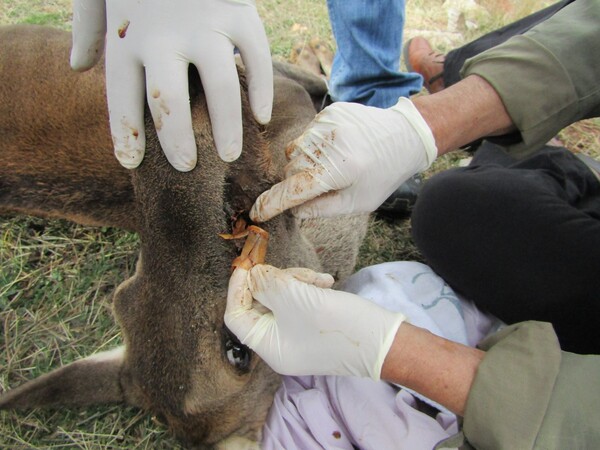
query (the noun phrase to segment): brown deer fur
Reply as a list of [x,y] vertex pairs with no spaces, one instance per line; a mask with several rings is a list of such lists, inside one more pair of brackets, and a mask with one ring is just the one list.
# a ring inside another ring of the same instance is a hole
[[[198,168],[188,173],[177,172],[166,162],[150,119],[146,119],[147,151],[141,167],[130,172],[122,168],[112,155],[102,65],[80,75],[69,69],[70,34],[37,26],[11,26],[0,29],[0,211],[65,218],[84,224],[118,226],[139,232],[142,241],[135,275],[121,284],[113,296],[114,315],[122,330],[125,347],[77,361],[1,395],[0,409],[126,402],[165,419],[170,429],[184,441],[196,447],[238,448],[233,444],[256,442],[280,378],[253,354],[248,365],[232,365],[226,355],[225,345],[234,339],[222,324],[230,265],[237,251],[235,244],[220,239],[216,234],[230,230],[230,218],[241,211],[248,211],[255,197],[283,176],[285,144],[300,134],[315,114],[312,102],[304,86],[288,77],[276,77],[273,121],[265,128],[253,121],[244,93],[244,147],[241,159],[228,165],[219,159],[213,143],[205,101],[194,69],[190,73],[192,115],[198,151]],[[271,236],[267,262],[280,267],[304,266],[329,272],[341,279],[351,272],[366,226],[366,216],[300,222],[287,213],[263,225]]]

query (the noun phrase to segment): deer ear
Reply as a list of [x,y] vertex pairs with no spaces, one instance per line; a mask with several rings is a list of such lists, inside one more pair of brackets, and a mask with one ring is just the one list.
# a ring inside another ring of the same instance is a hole
[[125,358],[125,347],[123,346],[110,351],[102,352],[82,359],[25,383],[17,388],[9,391],[0,396],[0,409],[28,409],[40,407],[73,406],[88,406],[97,404],[120,403],[126,401],[127,393],[123,392],[120,380]]

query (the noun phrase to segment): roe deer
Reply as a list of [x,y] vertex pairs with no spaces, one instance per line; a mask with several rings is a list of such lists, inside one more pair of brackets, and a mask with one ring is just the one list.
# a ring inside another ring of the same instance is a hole
[[[113,313],[122,331],[124,346],[74,362],[1,395],[0,409],[22,409],[63,405],[79,406],[121,402],[136,406],[165,419],[170,430],[188,445],[204,448],[257,448],[263,423],[280,379],[267,365],[240,344],[224,326],[223,318],[230,265],[237,253],[236,245],[217,236],[229,230],[231,217],[248,210],[259,194],[283,176],[285,145],[299,135],[316,113],[306,87],[288,77],[276,76],[273,119],[266,128],[252,120],[242,76],[244,119],[244,145],[241,159],[231,164],[220,160],[214,147],[205,99],[195,70],[190,70],[191,107],[198,154],[198,167],[187,173],[176,172],[167,162],[160,147],[152,121],[146,118],[147,150],[142,165],[132,172],[122,168],[114,157],[108,123],[102,63],[86,73],[74,73],[69,69],[70,33],[37,26],[10,26],[0,29],[0,212],[66,218],[84,224],[115,226],[137,231],[142,241],[135,274],[119,286],[113,297]],[[299,222],[290,214],[284,214],[263,225],[271,237],[267,261],[278,267],[306,266],[343,278],[351,273],[367,223],[367,216]],[[313,87],[321,82],[308,78]]]

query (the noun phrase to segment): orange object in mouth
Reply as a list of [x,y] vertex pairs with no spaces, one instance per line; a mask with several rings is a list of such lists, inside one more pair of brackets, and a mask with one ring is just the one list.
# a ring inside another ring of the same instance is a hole
[[232,269],[240,267],[247,270],[258,264],[263,264],[265,261],[269,237],[269,233],[258,226],[251,225],[246,228],[248,234],[240,255],[233,260],[232,265]]
[[220,237],[226,240],[240,239],[240,238],[248,236],[248,226],[246,222],[242,217],[238,217],[234,222],[233,229],[231,233],[223,233],[219,234]]

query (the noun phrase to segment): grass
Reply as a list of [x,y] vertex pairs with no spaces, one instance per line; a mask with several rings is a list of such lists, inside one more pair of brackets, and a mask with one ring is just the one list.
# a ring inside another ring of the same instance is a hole
[[[118,345],[120,338],[110,312],[111,294],[116,286],[132,273],[137,255],[138,240],[136,235],[115,229],[89,228],[58,220],[50,221],[25,217],[0,217],[0,389],[5,390],[59,366],[95,352]],[[28,413],[0,412],[0,448],[21,449],[39,448],[50,449],[76,448],[81,449],[179,448],[177,443],[148,417],[136,410],[118,406],[78,410],[36,411]],[[491,13],[480,9],[467,11],[455,32],[446,32],[447,16],[439,0],[411,0],[407,5],[407,21],[404,38],[425,34],[441,52],[446,51],[492,29],[512,21],[550,3],[537,0],[512,1],[515,8],[507,10],[500,7],[501,1],[481,0]],[[318,37],[334,49],[325,0],[257,0],[275,58],[287,58],[294,45]],[[361,251],[358,267],[394,260],[422,258],[410,239],[410,220],[388,221],[373,219]],[[0,12],[0,24],[23,23],[44,24],[70,30],[70,0],[3,0]],[[559,137],[568,148],[600,157],[600,119],[577,123],[560,133]],[[466,155],[455,153],[438,159],[428,175],[453,166]]]
[[[132,273],[136,255],[137,239],[135,235],[111,229],[95,229],[72,225],[61,221],[43,221],[39,219],[14,219],[5,223],[3,229],[0,274],[0,316],[4,325],[5,355],[7,367],[32,366],[26,370],[12,372],[9,378],[1,377],[2,384],[9,383],[13,385],[45,371],[51,366],[85,356],[100,343],[107,348],[117,345],[115,338],[118,334],[110,314],[109,299],[114,287],[126,273]],[[37,359],[35,366],[27,363],[33,358]],[[60,348],[66,344],[68,348],[61,352]],[[50,320],[54,323],[52,327],[47,326]]]
[[2,8],[0,11],[0,24],[26,23],[52,26],[64,29],[70,29],[71,11],[71,0],[2,0]]

